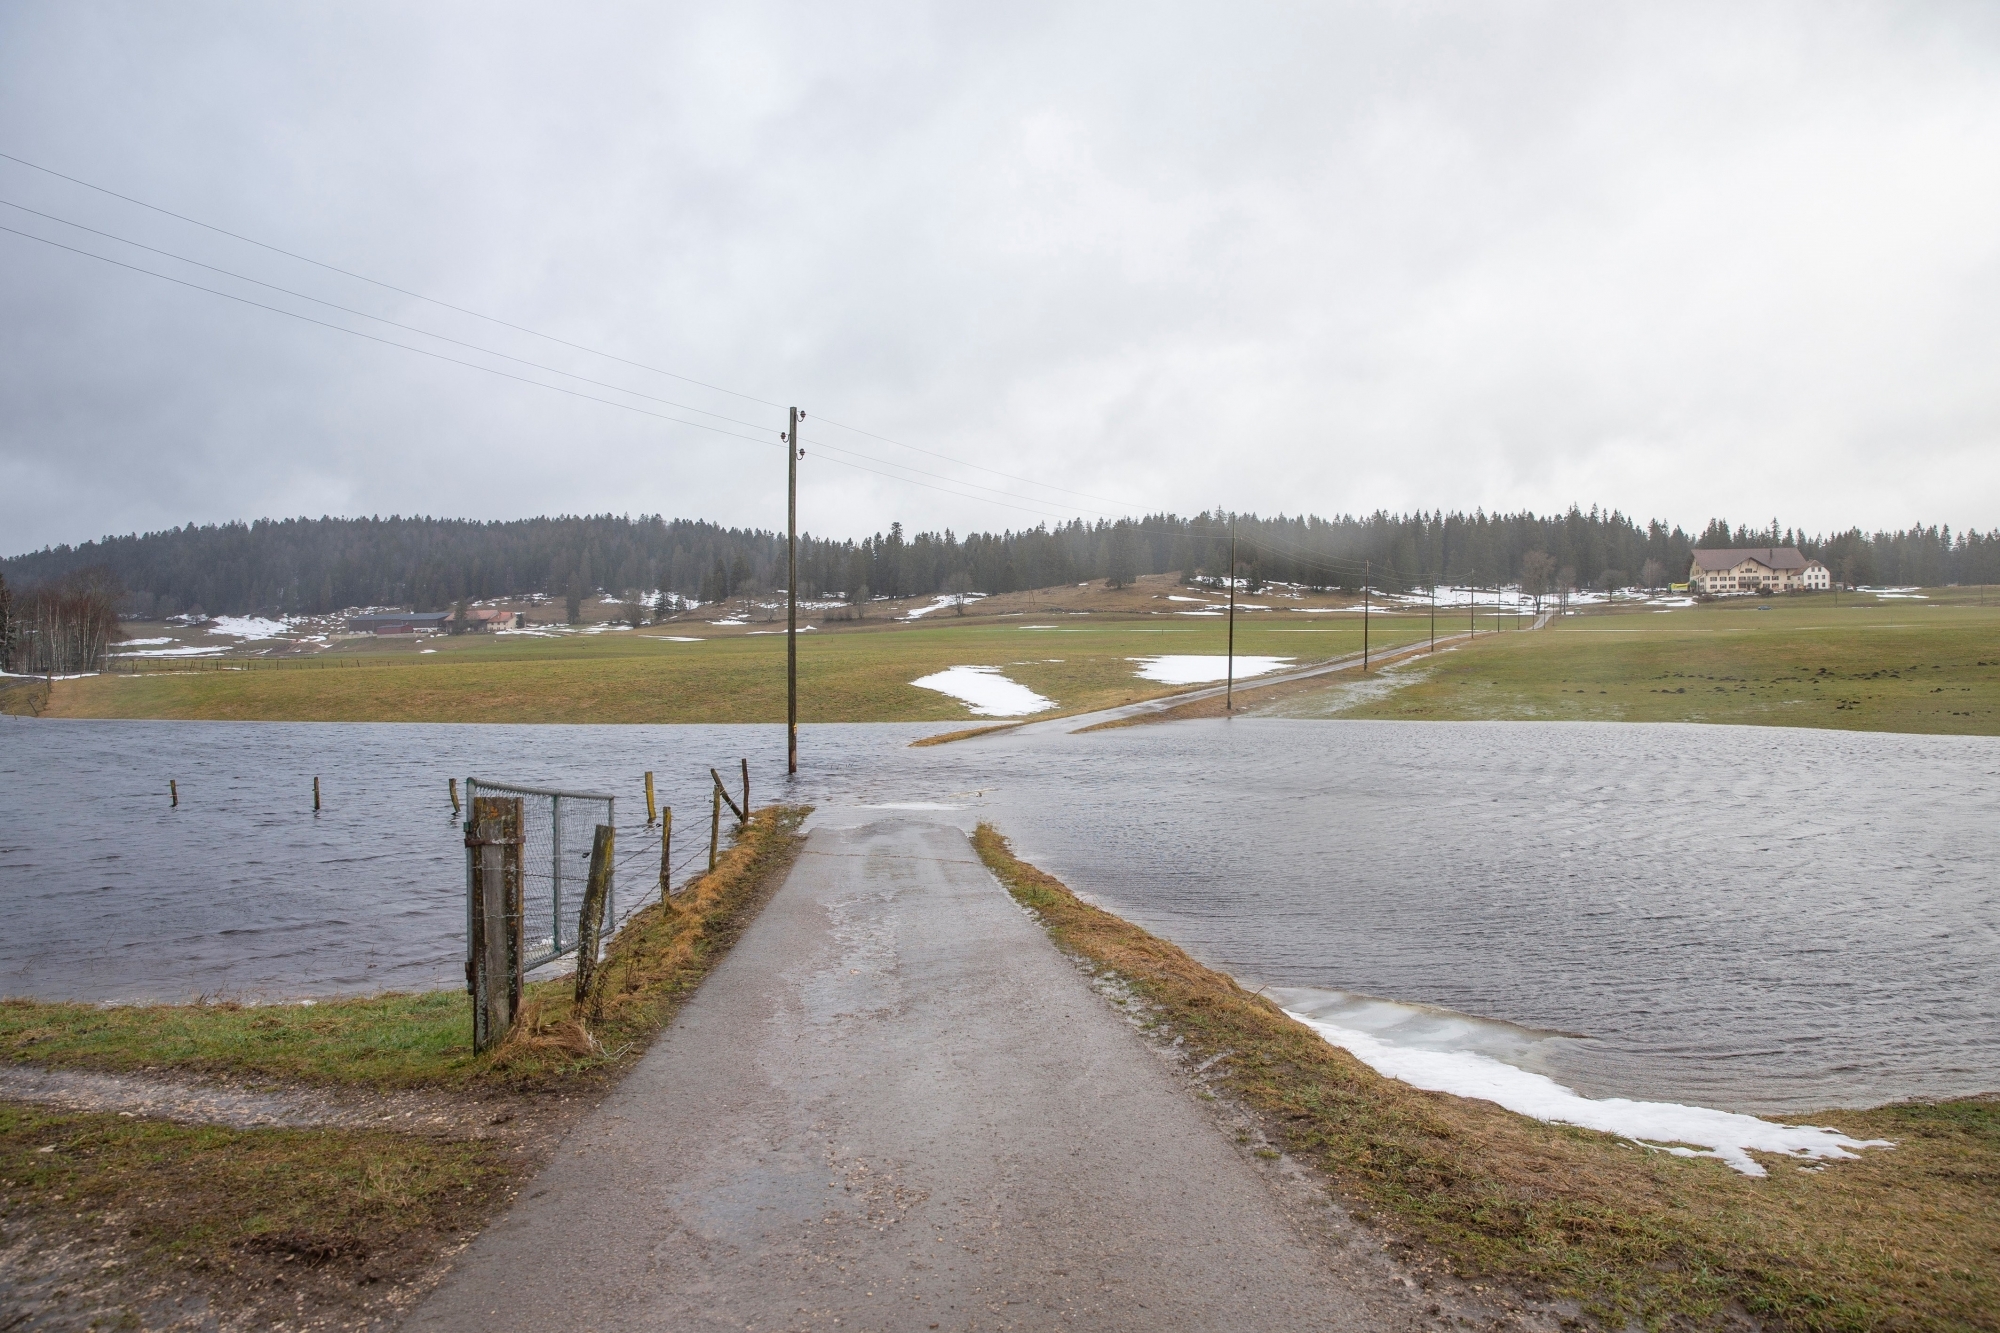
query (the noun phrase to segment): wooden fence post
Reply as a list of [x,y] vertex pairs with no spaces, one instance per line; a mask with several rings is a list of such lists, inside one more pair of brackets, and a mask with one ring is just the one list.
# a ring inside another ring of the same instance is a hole
[[712,791],[711,837],[708,859],[708,871],[712,874],[716,867],[719,844],[719,825],[721,804],[723,793],[718,779]]
[[739,808],[734,800],[728,793],[716,770],[711,767],[711,774],[716,790],[722,801],[726,802],[740,824],[747,821],[747,806]]
[[671,855],[672,813],[671,806],[666,806],[662,812],[662,848],[659,873],[659,888],[662,903],[671,909],[670,859]]
[[457,779],[453,777],[448,780],[450,797],[454,818],[461,813],[461,807]]
[[743,798],[740,819],[746,821],[751,808],[750,793],[750,778],[747,757],[741,759],[741,773]]
[[651,770],[644,773],[644,786],[647,814],[647,827],[651,827],[656,821],[654,774]]
[[170,807],[177,808],[178,802],[177,779],[170,779],[169,785],[170,793]]
[[316,814],[320,813],[321,807],[320,780],[316,774],[313,779],[313,812]]
[[466,844],[471,855],[471,914],[475,1053],[490,1050],[505,1040],[519,1005],[522,916],[521,887],[521,834],[524,807],[521,798],[475,797]]
[[600,1001],[601,977],[598,954],[601,946],[612,871],[615,831],[612,825],[596,825],[587,883],[579,919],[574,998],[578,1009],[594,1017]]

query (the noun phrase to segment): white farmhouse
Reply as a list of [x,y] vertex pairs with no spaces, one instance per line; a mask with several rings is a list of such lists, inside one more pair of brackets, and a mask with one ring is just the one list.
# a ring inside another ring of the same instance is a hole
[[1805,558],[1796,547],[1772,548],[1695,549],[1689,579],[1691,591],[1709,594],[1823,591],[1831,587],[1830,573],[1820,561]]

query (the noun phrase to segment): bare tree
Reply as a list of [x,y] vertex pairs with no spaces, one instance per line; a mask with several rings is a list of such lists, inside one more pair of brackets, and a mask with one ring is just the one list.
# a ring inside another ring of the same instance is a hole
[[946,591],[951,596],[958,615],[964,615],[966,602],[971,591],[971,578],[968,572],[962,570],[952,574],[946,582]]
[[119,638],[116,609],[119,593],[117,582],[109,571],[100,567],[80,571],[56,584],[43,585],[22,596],[9,613],[15,647],[9,658],[26,674],[72,674],[102,669],[110,644]]
[[1520,570],[1521,588],[1523,593],[1533,598],[1537,616],[1541,611],[1543,598],[1553,592],[1557,570],[1554,558],[1544,551],[1536,550],[1529,552],[1522,557]]
[[1656,591],[1665,584],[1666,567],[1663,562],[1656,558],[1648,558],[1641,567],[1640,585],[1650,591]]

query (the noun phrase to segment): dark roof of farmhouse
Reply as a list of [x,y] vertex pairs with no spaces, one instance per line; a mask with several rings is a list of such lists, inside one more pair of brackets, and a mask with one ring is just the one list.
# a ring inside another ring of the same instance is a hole
[[1804,569],[1809,562],[1796,547],[1782,548],[1721,548],[1697,549],[1693,552],[1696,568],[1710,572],[1733,568],[1747,560],[1753,560],[1777,571]]

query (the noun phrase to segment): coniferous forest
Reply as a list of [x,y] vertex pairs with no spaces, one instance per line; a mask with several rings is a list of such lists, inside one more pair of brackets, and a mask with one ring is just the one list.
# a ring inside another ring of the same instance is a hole
[[[534,593],[560,597],[662,590],[705,601],[783,589],[783,534],[686,519],[605,514],[492,521],[420,517],[287,519],[184,527],[50,548],[0,561],[0,575],[18,592],[82,579],[120,588],[126,614],[320,614],[363,605],[442,609],[458,601]],[[1409,590],[1431,585],[1514,584],[1524,569],[1554,571],[1554,582],[1578,587],[1655,586],[1685,578],[1694,546],[1797,545],[1849,584],[2000,583],[2000,534],[1918,526],[1905,531],[1819,535],[1711,521],[1701,534],[1593,508],[1553,515],[1433,513],[1336,517],[1236,517],[1239,568],[1250,579],[1323,588]],[[1221,574],[1228,564],[1229,518],[1219,513],[1068,524],[999,533],[905,532],[901,524],[865,539],[800,538],[800,592],[812,598],[925,595],[957,590],[994,593],[1153,573]]]

